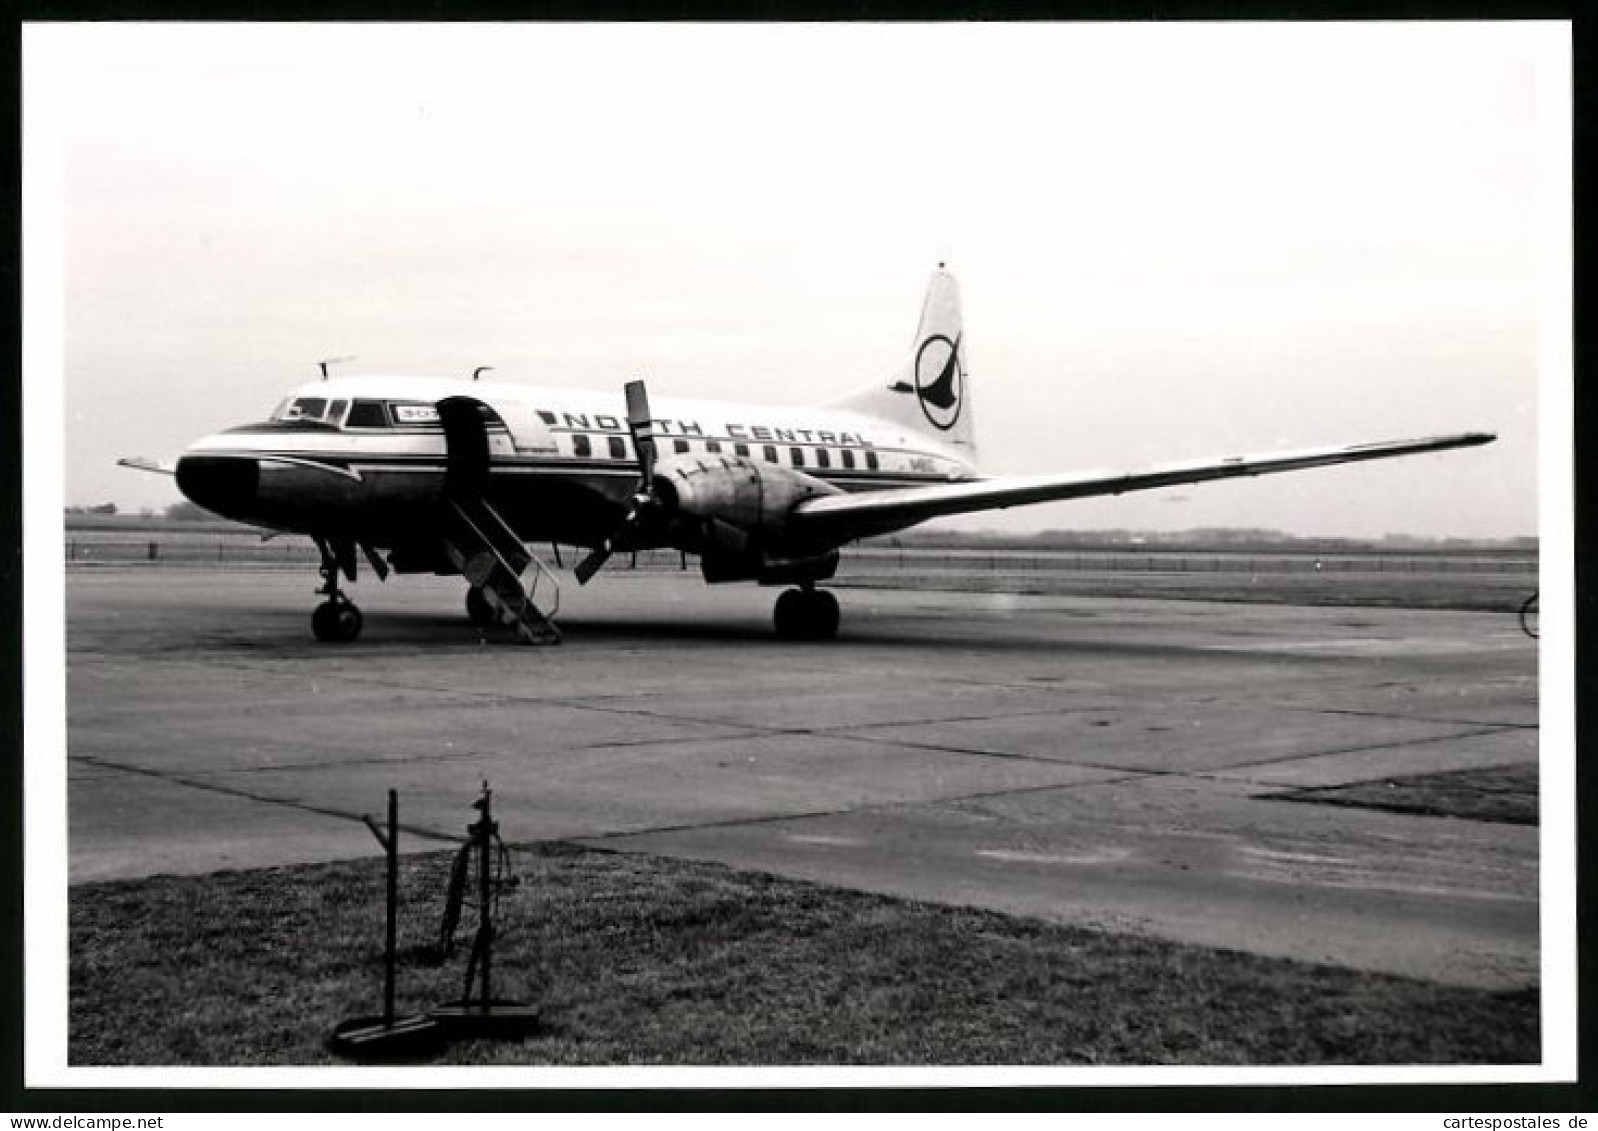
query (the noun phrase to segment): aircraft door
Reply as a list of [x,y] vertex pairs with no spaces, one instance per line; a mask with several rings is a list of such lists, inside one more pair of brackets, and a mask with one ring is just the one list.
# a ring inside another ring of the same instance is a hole
[[554,437],[548,426],[533,409],[516,400],[501,399],[496,403],[464,395],[446,398],[436,405],[445,434],[448,461],[445,486],[446,494],[456,496],[481,494],[486,487],[491,463],[497,459],[513,459],[518,455],[556,452]]
[[445,494],[453,498],[481,497],[486,490],[489,473],[490,446],[483,403],[472,397],[456,396],[439,401],[437,407],[445,435],[447,454]]

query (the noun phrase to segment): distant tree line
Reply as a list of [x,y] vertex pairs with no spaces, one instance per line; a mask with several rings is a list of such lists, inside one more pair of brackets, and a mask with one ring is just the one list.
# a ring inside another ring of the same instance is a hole
[[1376,540],[1297,535],[1265,528],[1203,527],[1174,531],[1154,531],[1123,529],[1076,530],[1048,530],[1030,534],[991,532],[909,531],[888,538],[886,543],[908,547],[973,549],[1012,548],[1040,551],[1069,551],[1109,547],[1200,548],[1282,550],[1306,553],[1367,550],[1451,550],[1471,547],[1536,551],[1539,540],[1533,536],[1490,538],[1429,537],[1391,533]]
[[[214,521],[220,517],[189,501],[185,500],[170,504],[161,512],[164,518],[177,521]],[[117,515],[121,512],[114,501],[91,506],[69,506],[65,508],[65,515]],[[156,513],[153,508],[146,507],[137,512],[143,517],[155,517]]]
[[[1378,540],[1304,536],[1263,528],[1203,527],[1176,531],[1144,531],[1118,528],[1095,530],[1049,530],[1027,534],[986,531],[910,531],[879,540],[877,544],[900,545],[910,548],[965,549],[1017,549],[1039,551],[1067,551],[1110,547],[1197,548],[1288,551],[1306,553],[1369,550],[1445,551],[1466,548],[1537,551],[1538,539],[1532,536],[1492,539],[1440,538],[1389,533]],[[164,519],[182,522],[216,522],[220,517],[185,499],[165,507]],[[109,502],[97,505],[66,507],[67,515],[118,515],[117,504]],[[143,509],[142,516],[154,517],[153,510]]]

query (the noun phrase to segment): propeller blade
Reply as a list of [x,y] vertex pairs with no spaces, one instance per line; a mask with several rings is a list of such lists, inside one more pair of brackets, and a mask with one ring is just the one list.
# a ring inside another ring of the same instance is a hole
[[610,536],[580,562],[573,570],[579,584],[586,584],[611,556],[617,543],[634,528],[646,508],[653,500],[648,494],[641,491],[634,496],[628,513]]
[[626,383],[625,389],[628,427],[632,435],[640,468],[641,478],[627,514],[617,528],[603,543],[588,554],[573,570],[579,584],[586,584],[603,566],[612,554],[615,545],[633,530],[650,504],[654,502],[653,483],[656,454],[653,432],[653,423],[645,383],[641,379]]
[[608,540],[578,563],[574,570],[574,574],[579,583],[585,585],[599,570],[611,556],[611,544]]
[[652,486],[656,453],[653,430],[653,424],[645,382],[640,379],[626,383],[625,389],[628,425],[633,437],[643,481],[642,490],[647,491]]

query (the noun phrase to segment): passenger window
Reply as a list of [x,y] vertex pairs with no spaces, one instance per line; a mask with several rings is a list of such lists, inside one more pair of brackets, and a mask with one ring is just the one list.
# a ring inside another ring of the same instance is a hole
[[385,428],[389,426],[388,417],[382,402],[367,400],[355,400],[350,408],[346,422],[347,428]]
[[592,453],[590,438],[587,434],[578,433],[573,435],[573,450],[575,455],[579,457],[589,457]]
[[608,438],[608,443],[610,454],[613,459],[622,460],[627,459],[627,449],[624,439],[618,436],[612,436]]
[[790,448],[790,457],[792,465],[797,468],[803,467],[803,450],[797,446]]
[[748,457],[750,453],[749,445],[742,443],[736,443],[734,446],[734,454],[740,457]]
[[824,469],[830,468],[830,457],[827,449],[819,448],[816,451],[816,459],[818,467]]
[[879,469],[879,460],[877,455],[873,450],[866,452],[866,461],[868,468],[874,471]]
[[841,452],[842,464],[844,468],[851,469],[855,468],[855,461],[853,452],[846,449]]
[[678,454],[687,454],[690,450],[690,446],[687,440],[681,439],[676,439],[673,443],[674,451]]
[[707,453],[720,453],[721,449],[721,443],[717,440],[708,440],[705,445]]
[[772,445],[766,445],[762,448],[765,460],[772,463],[779,463],[779,455],[776,447]]

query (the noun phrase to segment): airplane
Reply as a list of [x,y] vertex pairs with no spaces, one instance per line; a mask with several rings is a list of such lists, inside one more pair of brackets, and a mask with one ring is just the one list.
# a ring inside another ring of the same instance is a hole
[[843,546],[942,516],[1283,472],[1481,445],[1497,437],[1479,432],[1187,462],[1130,471],[991,478],[980,475],[958,284],[942,263],[928,284],[911,349],[894,372],[850,395],[813,408],[651,398],[643,381],[626,383],[623,395],[471,379],[388,376],[329,377],[297,387],[266,420],[205,435],[170,466],[139,458],[118,461],[128,467],[173,473],[181,493],[207,511],[273,531],[309,535],[320,551],[323,601],[312,614],[313,635],[324,642],[349,642],[360,636],[363,616],[339,584],[356,580],[358,550],[382,581],[392,572],[454,574],[467,579],[467,615],[479,626],[505,625],[529,643],[557,643],[561,633],[533,596],[546,569],[526,544],[565,543],[590,549],[573,572],[586,585],[615,552],[671,547],[698,556],[704,581],[787,586],[774,603],[775,630],[782,639],[829,640],[839,632],[840,605],[822,584],[834,576]]

